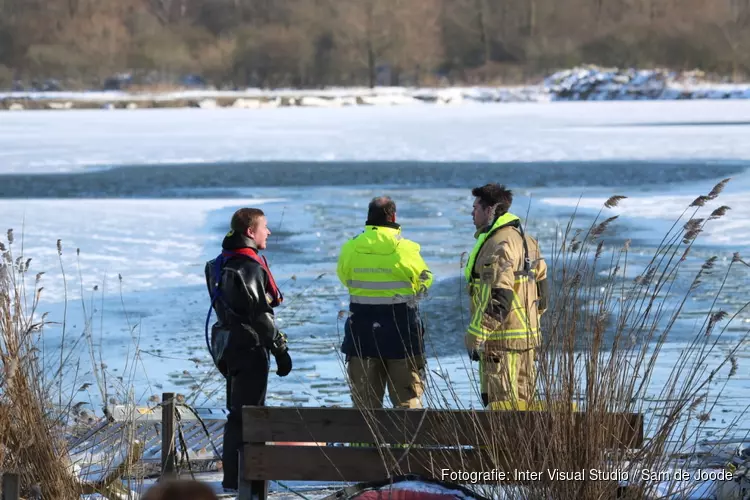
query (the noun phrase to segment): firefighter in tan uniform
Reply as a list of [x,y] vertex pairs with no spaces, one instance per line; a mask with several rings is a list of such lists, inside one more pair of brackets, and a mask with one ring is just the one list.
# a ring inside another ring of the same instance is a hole
[[467,350],[472,360],[478,361],[482,401],[488,409],[530,409],[535,398],[536,376],[535,353],[541,341],[539,325],[541,314],[546,310],[548,293],[547,268],[536,239],[524,234],[520,218],[508,212],[512,203],[512,192],[499,184],[488,184],[471,191],[475,199],[472,215],[476,229],[476,240],[464,273],[469,287],[471,318],[465,338]]

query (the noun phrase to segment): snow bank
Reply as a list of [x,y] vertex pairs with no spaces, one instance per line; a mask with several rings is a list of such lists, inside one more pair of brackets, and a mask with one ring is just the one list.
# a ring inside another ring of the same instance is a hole
[[468,102],[523,102],[548,100],[542,87],[496,88],[426,88],[380,87],[375,89],[351,88],[335,88],[311,90],[301,89],[248,89],[241,91],[215,91],[209,90],[162,93],[92,92],[0,92],[0,110],[49,109],[120,109],[181,107],[205,108],[224,107],[255,109],[274,107],[321,107],[419,105],[430,104],[462,104]]
[[641,100],[710,99],[750,99],[750,83],[738,84],[716,83],[708,81],[702,72],[675,72],[663,69],[640,70],[636,69],[601,68],[594,66],[575,68],[558,72],[545,79],[543,86],[553,99],[573,101],[586,100]]

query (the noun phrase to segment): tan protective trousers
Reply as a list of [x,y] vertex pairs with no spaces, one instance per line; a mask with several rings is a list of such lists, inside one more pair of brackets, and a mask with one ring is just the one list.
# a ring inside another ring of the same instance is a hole
[[493,405],[499,409],[504,409],[502,405],[519,401],[530,403],[534,400],[536,391],[536,376],[535,353],[534,349],[520,351],[514,350],[493,352],[491,357],[480,360],[479,365],[480,384],[482,400],[486,407]]
[[424,378],[425,360],[422,355],[414,358],[397,359],[363,358],[351,357],[347,364],[347,371],[353,404],[357,408],[382,408],[386,387],[393,407],[410,408],[423,408],[421,399],[424,392]]

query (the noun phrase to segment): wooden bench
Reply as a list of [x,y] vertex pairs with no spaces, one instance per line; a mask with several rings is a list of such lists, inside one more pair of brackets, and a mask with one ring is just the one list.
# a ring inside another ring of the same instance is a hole
[[[408,474],[448,481],[443,471],[505,471],[510,475],[515,468],[525,469],[536,464],[543,470],[551,466],[547,443],[564,414],[546,412],[512,411],[413,409],[382,409],[362,411],[352,408],[286,407],[243,407],[243,456],[241,462],[239,499],[266,498],[269,480],[283,480],[362,482]],[[594,416],[578,412],[568,413],[575,426],[566,425],[583,440],[596,424],[603,427],[604,436],[609,436],[606,448],[641,448],[643,440],[643,415],[626,413]],[[535,437],[516,443],[533,443],[524,450],[516,449],[498,450],[499,446],[485,446],[493,442],[489,434],[505,433],[506,442],[520,432]],[[326,443],[357,443],[361,446],[325,446]],[[255,492],[249,481],[256,481]],[[364,446],[360,443],[378,443]]]

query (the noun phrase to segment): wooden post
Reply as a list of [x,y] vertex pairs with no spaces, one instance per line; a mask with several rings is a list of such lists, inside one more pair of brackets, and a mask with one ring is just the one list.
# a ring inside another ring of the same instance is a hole
[[175,416],[174,393],[162,393],[162,440],[161,463],[161,469],[162,477],[170,478],[175,474]]
[[238,496],[237,500],[267,500],[268,496],[268,481],[262,480],[255,480],[249,481],[244,477],[246,467],[244,455],[244,443],[243,446],[239,452],[239,464],[238,468],[239,472],[238,485]]
[[20,478],[18,474],[14,473],[4,473],[2,480],[2,496],[3,500],[20,500]]

